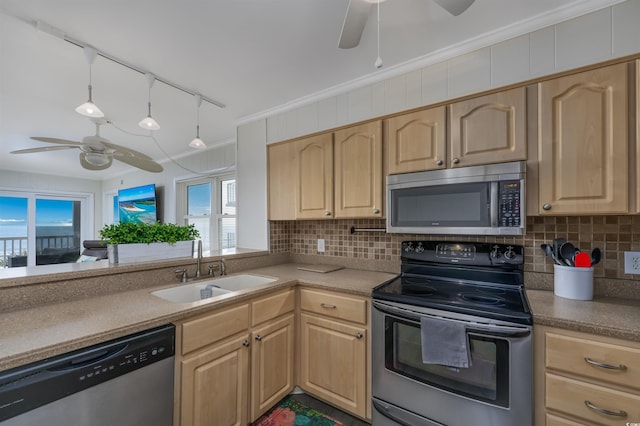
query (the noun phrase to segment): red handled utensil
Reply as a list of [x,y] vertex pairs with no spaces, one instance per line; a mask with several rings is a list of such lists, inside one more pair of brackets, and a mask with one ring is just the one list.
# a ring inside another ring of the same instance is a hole
[[577,267],[587,267],[587,268],[591,267],[591,257],[588,253],[584,252],[579,252],[575,254],[574,259],[574,265]]

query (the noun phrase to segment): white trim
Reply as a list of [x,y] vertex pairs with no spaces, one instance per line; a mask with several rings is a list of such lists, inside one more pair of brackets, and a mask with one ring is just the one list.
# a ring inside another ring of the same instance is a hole
[[509,25],[460,42],[450,46],[410,60],[328,88],[302,97],[269,109],[237,119],[234,125],[239,126],[247,123],[266,118],[321,100],[388,79],[412,71],[426,67],[484,48],[489,47],[503,41],[539,30],[565,21],[574,18],[627,1],[628,0],[577,0],[553,10]]

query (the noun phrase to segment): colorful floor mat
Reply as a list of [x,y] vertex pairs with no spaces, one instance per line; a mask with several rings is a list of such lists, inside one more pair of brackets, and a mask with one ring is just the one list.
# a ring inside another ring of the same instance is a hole
[[301,403],[290,397],[287,397],[275,408],[253,423],[253,426],[327,426],[342,425],[342,423],[320,412]]

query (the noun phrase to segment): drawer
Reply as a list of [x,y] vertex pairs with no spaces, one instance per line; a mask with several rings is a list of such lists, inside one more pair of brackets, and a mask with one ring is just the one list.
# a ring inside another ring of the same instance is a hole
[[200,348],[248,329],[249,325],[249,308],[247,304],[236,307],[227,309],[194,319],[186,322],[182,324],[182,354],[186,354]]
[[[640,396],[630,393],[623,392],[584,382],[555,375],[550,373],[546,373],[546,408],[570,415],[602,425],[625,425],[629,422],[640,422]],[[594,406],[615,413],[627,412],[625,416],[618,416],[600,413],[594,408],[590,408],[586,405],[587,401]]]
[[571,337],[553,333],[546,332],[546,367],[552,369],[634,389],[640,389],[640,350],[634,348],[597,341]]
[[295,309],[295,291],[292,289],[262,298],[252,303],[251,325],[254,326],[259,324],[265,321],[270,320],[286,313],[291,312]]
[[329,292],[306,289],[301,289],[301,309],[310,312],[316,313],[330,317],[362,324],[367,324],[367,302],[365,299]]
[[546,426],[584,426],[584,423],[580,423],[567,419],[550,414],[545,415],[546,422]]

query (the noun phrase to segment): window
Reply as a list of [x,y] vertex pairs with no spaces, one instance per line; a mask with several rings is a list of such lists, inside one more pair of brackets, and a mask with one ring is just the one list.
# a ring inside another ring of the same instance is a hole
[[234,248],[236,241],[236,183],[235,176],[229,175],[219,176],[178,182],[176,190],[178,205],[178,212],[177,217],[182,219],[183,224],[194,224],[200,233],[200,237],[203,243],[203,250],[207,251]]
[[0,267],[26,266],[75,262],[78,258],[82,249],[82,241],[89,238],[93,230],[92,194],[69,194],[35,193],[12,191],[0,191]]

